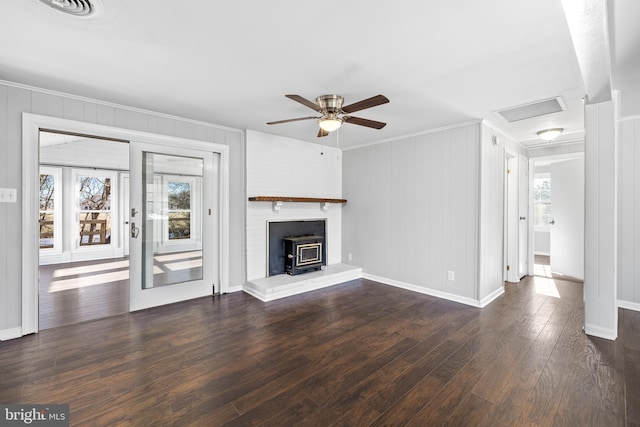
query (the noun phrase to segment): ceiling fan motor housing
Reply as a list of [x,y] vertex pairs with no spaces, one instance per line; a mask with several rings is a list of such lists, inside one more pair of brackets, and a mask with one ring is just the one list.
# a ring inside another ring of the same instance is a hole
[[316,98],[316,103],[321,107],[322,111],[326,111],[326,113],[340,114],[342,108],[344,100],[342,96],[334,95],[323,95]]

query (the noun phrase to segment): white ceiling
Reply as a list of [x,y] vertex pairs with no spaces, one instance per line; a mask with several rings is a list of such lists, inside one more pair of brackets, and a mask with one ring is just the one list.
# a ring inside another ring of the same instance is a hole
[[[561,4],[556,0],[459,0],[391,2],[387,0],[302,2],[293,0],[219,2],[200,0],[181,2],[150,0],[102,0],[103,10],[98,16],[84,19],[62,14],[36,0],[0,1],[0,79],[236,128],[249,129],[346,148],[484,118],[524,144],[537,144],[536,131],[553,126],[566,128],[560,141],[582,138],[584,85]],[[308,99],[327,93],[343,95],[347,104],[378,94],[386,95],[391,103],[358,112],[357,116],[389,123],[382,131],[346,124],[336,133],[319,140],[314,120],[268,126],[267,121],[315,115],[313,111],[283,96],[296,93]],[[494,111],[561,95],[569,110],[509,124]],[[616,59],[638,64],[637,45],[626,43]],[[626,19],[627,25],[637,34],[638,24]],[[627,51],[635,53],[634,60],[626,58]]]

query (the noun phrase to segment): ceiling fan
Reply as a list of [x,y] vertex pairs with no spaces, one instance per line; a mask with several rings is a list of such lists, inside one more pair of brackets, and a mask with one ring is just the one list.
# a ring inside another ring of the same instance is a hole
[[304,120],[316,119],[320,128],[317,136],[322,137],[326,136],[332,131],[336,130],[344,123],[349,123],[376,129],[381,129],[387,124],[382,122],[347,115],[351,113],[384,104],[390,102],[384,95],[377,95],[343,107],[344,97],[337,95],[324,95],[317,97],[315,103],[304,98],[298,95],[285,95],[286,97],[302,104],[318,112],[321,116],[312,116],[269,122],[266,124],[271,125]]

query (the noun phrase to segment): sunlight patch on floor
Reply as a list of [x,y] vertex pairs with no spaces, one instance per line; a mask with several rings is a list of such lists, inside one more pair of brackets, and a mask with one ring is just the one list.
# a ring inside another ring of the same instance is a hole
[[555,282],[552,278],[542,277],[537,276],[533,278],[535,290],[537,294],[549,296],[557,298],[561,298]]

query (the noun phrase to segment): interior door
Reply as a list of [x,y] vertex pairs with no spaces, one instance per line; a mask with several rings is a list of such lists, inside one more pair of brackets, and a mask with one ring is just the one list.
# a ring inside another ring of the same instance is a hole
[[130,202],[129,211],[130,259],[130,309],[136,310],[214,294],[214,283],[218,278],[217,252],[219,235],[214,219],[218,211],[217,194],[217,166],[213,153],[190,148],[159,145],[130,141]]
[[521,278],[528,274],[528,269],[528,199],[529,184],[528,179],[528,159],[522,156],[519,156],[519,166],[518,170],[519,176],[519,190],[518,194],[519,206],[519,223],[518,244],[519,248],[518,253],[518,277]]
[[584,158],[563,161],[551,163],[551,192],[552,218],[550,230],[550,267],[552,272],[583,280],[584,276]]

